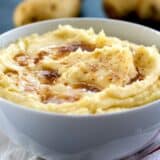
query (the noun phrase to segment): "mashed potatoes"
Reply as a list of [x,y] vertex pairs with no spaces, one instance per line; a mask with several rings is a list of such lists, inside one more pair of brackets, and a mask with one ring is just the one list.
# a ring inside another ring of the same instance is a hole
[[154,46],[150,47],[146,47],[142,45],[138,45],[112,37],[107,37],[103,31],[97,34],[91,29],[87,30],[74,28],[68,25],[60,26],[57,30],[41,35],[34,34],[30,36],[20,39],[15,43],[0,51],[0,97],[28,107],[43,111],[71,114],[95,114],[128,110],[134,107],[139,107],[147,103],[151,102],[160,98],[160,56],[157,50]]

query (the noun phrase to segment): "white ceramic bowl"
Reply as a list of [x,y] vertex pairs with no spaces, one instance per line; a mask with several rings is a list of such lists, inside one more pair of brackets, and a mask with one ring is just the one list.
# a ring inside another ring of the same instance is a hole
[[[147,144],[154,137],[158,130],[160,125],[160,108],[159,101],[154,102],[126,112],[102,115],[88,116],[70,116],[51,113],[40,112],[0,99],[0,121],[2,125],[1,128],[14,142],[19,144],[38,155],[53,160],[61,159],[76,160],[83,158],[87,160],[110,160],[120,158],[138,150]],[[25,26],[20,28],[14,29],[4,34],[0,35],[0,47],[5,47],[10,43],[21,37],[34,33],[43,33],[55,29],[60,24],[70,24],[76,27],[88,28],[92,27],[97,31],[104,30],[108,36],[116,36],[120,38],[147,45],[151,45],[153,44],[160,48],[160,36],[159,32],[153,30],[139,25],[120,21],[99,19],[63,19],[61,20],[54,20],[46,21]]]

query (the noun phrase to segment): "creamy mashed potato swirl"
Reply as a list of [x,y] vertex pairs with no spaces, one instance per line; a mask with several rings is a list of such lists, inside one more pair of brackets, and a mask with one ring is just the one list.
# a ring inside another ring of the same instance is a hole
[[4,98],[15,103],[39,110],[67,114],[96,114],[121,111],[132,109],[134,107],[139,107],[160,98],[160,56],[156,47],[152,46],[150,47],[131,43],[127,41],[123,41],[117,38],[106,36],[104,32],[95,33],[93,29],[78,29],[68,25],[60,26],[55,30],[41,35],[34,34],[24,38],[19,39],[16,43],[11,44],[6,48],[0,50],[0,97]]

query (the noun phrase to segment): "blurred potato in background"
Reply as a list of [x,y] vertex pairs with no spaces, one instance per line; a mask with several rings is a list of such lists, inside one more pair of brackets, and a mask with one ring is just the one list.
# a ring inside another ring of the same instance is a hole
[[109,17],[114,18],[120,19],[127,20],[144,24],[144,25],[148,25],[152,27],[154,27],[160,29],[160,0],[103,0],[103,7],[106,13]]
[[19,26],[35,22],[48,19],[60,18],[67,17],[75,17],[79,15],[80,11],[80,7],[81,5],[80,0],[23,0],[15,9],[13,17],[14,22],[15,26]]

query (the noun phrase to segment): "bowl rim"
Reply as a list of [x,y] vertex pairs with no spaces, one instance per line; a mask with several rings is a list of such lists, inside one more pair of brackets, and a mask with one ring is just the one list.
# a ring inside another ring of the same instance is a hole
[[121,111],[112,112],[108,113],[106,112],[98,114],[68,114],[55,112],[45,111],[39,109],[29,107],[15,103],[6,99],[0,97],[0,103],[4,103],[8,105],[10,106],[8,107],[12,107],[19,110],[27,112],[30,112],[34,114],[37,114],[45,116],[53,116],[59,118],[65,118],[79,119],[83,118],[88,119],[103,118],[107,117],[108,118],[114,117],[127,115],[135,113],[136,115],[136,113],[141,111],[141,112],[151,108],[151,106],[157,107],[159,107],[158,104],[160,104],[160,100],[157,100],[144,105],[131,108],[127,110]]
[[[61,113],[47,111],[39,110],[35,108],[31,108],[24,105],[21,105],[8,100],[0,97],[0,103],[3,102],[17,109],[19,109],[23,111],[31,112],[37,114],[45,115],[64,118],[85,118],[89,119],[87,118],[109,117],[107,118],[120,115],[124,116],[123,115],[135,113],[148,109],[154,106],[159,106],[157,105],[160,101],[160,100],[156,100],[152,102],[146,104],[131,108],[128,109],[123,111],[119,111],[108,113],[106,112],[98,114],[76,114],[77,115]],[[61,22],[68,21],[68,23],[71,21],[97,21],[101,22],[112,23],[116,24],[117,23],[125,25],[129,25],[138,28],[142,28],[151,32],[155,32],[153,33],[158,35],[156,36],[160,36],[160,32],[156,30],[146,26],[134,23],[121,20],[108,19],[104,18],[88,18],[84,17],[86,18],[63,18],[48,20],[38,22],[30,24],[29,24],[15,28],[1,34],[0,33],[0,38],[7,35],[20,30],[30,28],[37,25],[47,24],[57,22]],[[15,40],[16,42],[16,39]]]
[[5,36],[10,33],[15,32],[22,29],[27,29],[28,27],[30,28],[37,25],[37,26],[43,24],[54,23],[54,22],[71,21],[97,21],[101,22],[114,23],[120,23],[124,25],[128,25],[133,26],[137,28],[142,28],[146,30],[150,30],[149,31],[159,35],[160,37],[160,31],[157,30],[144,25],[131,22],[122,20],[114,19],[110,18],[106,19],[108,18],[104,18],[88,17],[81,17],[77,18],[61,18],[55,19],[45,20],[28,24],[21,26],[19,26],[15,28],[13,28],[7,31],[0,34],[0,37]]

